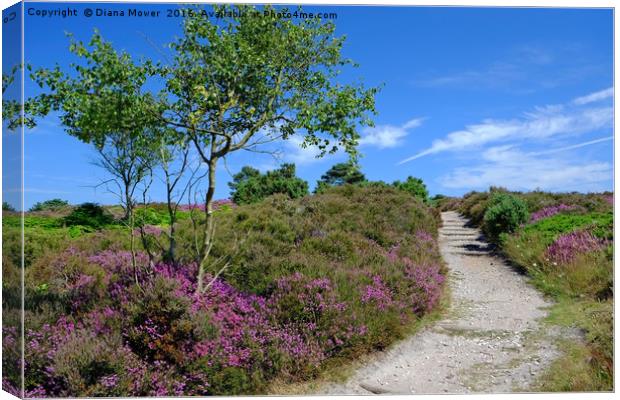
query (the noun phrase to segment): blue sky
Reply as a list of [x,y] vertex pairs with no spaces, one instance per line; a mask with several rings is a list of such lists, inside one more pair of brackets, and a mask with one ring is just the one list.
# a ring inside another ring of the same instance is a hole
[[[337,12],[337,34],[348,36],[343,53],[360,64],[359,68],[345,72],[343,80],[362,78],[366,85],[385,85],[377,97],[376,127],[361,129],[362,170],[369,179],[389,182],[412,175],[424,179],[432,194],[459,195],[471,190],[483,190],[494,184],[518,190],[587,191],[612,190],[613,166],[613,13],[607,9],[426,8],[416,7],[307,7],[308,11]],[[52,115],[25,136],[25,205],[58,196],[71,202],[96,201],[107,204],[115,202],[113,195],[92,187],[106,178],[105,173],[91,163],[97,157],[90,147],[65,134]],[[72,4],[80,16],[62,19],[26,16],[26,61],[39,66],[69,65],[67,32],[72,32],[78,39],[87,40],[95,27],[119,49],[125,49],[137,58],[145,56],[160,59],[160,49],[180,33],[180,18],[155,19],[83,17],[83,8],[97,8],[92,4]],[[279,158],[247,152],[233,156],[219,169],[217,198],[228,197],[227,180],[244,165],[252,165],[263,170],[273,168],[281,162],[296,162],[299,175],[313,184],[332,164],[347,159],[342,153],[316,160],[313,151],[300,149],[295,138],[278,146]],[[61,4],[29,3],[25,8],[48,9],[63,8]],[[161,187],[155,184],[151,200],[163,200]],[[134,5],[139,8],[166,10],[166,5]],[[26,83],[26,95],[36,93],[36,87]],[[105,9],[127,9],[127,6],[106,4]]]

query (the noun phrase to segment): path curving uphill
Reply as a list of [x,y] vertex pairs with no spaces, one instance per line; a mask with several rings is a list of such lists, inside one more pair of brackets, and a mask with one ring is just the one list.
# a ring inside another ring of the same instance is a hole
[[439,232],[439,242],[442,254],[449,269],[448,283],[451,297],[451,306],[444,319],[374,356],[371,361],[356,371],[345,383],[325,385],[319,392],[326,394],[413,394],[492,392],[509,392],[526,390],[545,369],[560,353],[555,344],[557,335],[564,334],[542,322],[550,305],[537,290],[527,283],[527,277],[519,273],[491,253],[490,247],[478,229],[467,227],[465,219],[455,212],[443,212],[443,226]]

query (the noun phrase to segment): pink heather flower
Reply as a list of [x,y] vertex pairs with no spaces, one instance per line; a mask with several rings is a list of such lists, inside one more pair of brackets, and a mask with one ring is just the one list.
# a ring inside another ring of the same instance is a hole
[[575,259],[578,255],[602,249],[607,245],[607,241],[596,237],[590,232],[583,230],[579,231],[575,231],[558,236],[556,240],[547,248],[546,253],[547,257],[552,261],[561,264],[565,264],[570,262]]
[[374,302],[379,310],[384,310],[388,308],[393,305],[393,300],[392,291],[385,285],[380,276],[375,275],[372,279],[373,279],[373,283],[370,285],[366,285],[362,293],[361,301],[364,303]]
[[429,233],[425,231],[421,230],[418,230],[415,235],[416,239],[417,239],[422,242],[434,242],[434,240],[433,236]]
[[395,244],[397,245],[392,246],[388,252],[386,254],[387,259],[391,262],[396,262],[399,258],[398,251],[399,253],[400,248],[400,244]]
[[533,223],[545,218],[547,218],[563,212],[574,210],[578,207],[571,205],[571,206],[563,204],[558,205],[550,206],[543,208],[536,212],[531,215],[530,219],[530,223]]
[[444,275],[440,274],[440,267],[438,264],[424,265],[413,265],[411,262],[406,271],[406,275],[411,281],[413,292],[410,300],[413,307],[414,312],[421,313],[432,310],[438,302],[441,292],[442,285],[445,279]]
[[[147,235],[158,236],[162,234],[163,230],[161,227],[153,225],[146,225],[142,227],[142,231]],[[141,232],[139,228],[134,231],[134,234],[138,235],[142,233]]]
[[[233,208],[237,205],[230,199],[222,199],[218,200],[214,200],[212,206],[214,211],[215,211],[224,207],[229,207]],[[187,211],[196,210],[205,211],[205,203],[199,204],[193,203],[195,204],[184,204],[179,206],[179,211]]]
[[117,375],[115,374],[111,374],[113,375],[108,375],[103,377],[100,381],[103,386],[107,388],[111,388],[115,387],[118,383],[119,379]]

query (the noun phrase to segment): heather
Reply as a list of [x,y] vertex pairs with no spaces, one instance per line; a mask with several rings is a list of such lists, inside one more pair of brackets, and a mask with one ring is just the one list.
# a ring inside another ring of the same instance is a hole
[[[214,261],[205,278],[206,290],[197,292],[197,269],[193,243],[195,218],[204,218],[199,205],[186,207],[193,216],[178,221],[178,256],[175,264],[151,255],[141,241],[135,254],[136,271],[126,231],[115,225],[71,237],[65,227],[46,231],[57,236],[31,255],[26,270],[25,386],[27,396],[145,396],[246,394],[265,393],[273,379],[292,381],[311,379],[329,366],[387,346],[410,330],[410,326],[438,307],[445,278],[436,240],[437,219],[428,207],[411,196],[393,188],[344,186],[326,190],[323,194],[293,200],[284,195],[275,195],[253,205],[232,206],[225,200],[215,213],[217,233],[210,258]],[[19,335],[7,327],[3,335],[5,378],[4,387],[18,386],[19,353],[12,351]],[[140,229],[155,240],[166,241],[166,224],[146,224]],[[228,267],[223,270],[215,261],[225,259]],[[45,230],[34,228],[38,235]]]
[[[579,328],[585,334],[585,342],[581,344],[560,344],[565,350],[565,355],[555,362],[541,381],[538,389],[546,391],[578,391],[611,390],[613,380],[613,210],[613,195],[609,193],[549,193],[538,191],[525,193],[509,192],[500,188],[491,188],[490,192],[472,192],[450,205],[469,217],[473,224],[481,225],[486,234],[496,234],[498,248],[508,259],[532,277],[532,282],[545,293],[553,297],[557,302],[551,311],[550,323]],[[492,198],[510,195],[526,205],[530,218],[514,228],[493,232],[483,223],[486,214],[492,205]]]
[[563,204],[545,207],[537,211],[530,216],[530,223],[536,222],[544,218],[547,218],[554,215],[558,214],[558,213],[570,211],[575,209],[575,206],[570,206]]

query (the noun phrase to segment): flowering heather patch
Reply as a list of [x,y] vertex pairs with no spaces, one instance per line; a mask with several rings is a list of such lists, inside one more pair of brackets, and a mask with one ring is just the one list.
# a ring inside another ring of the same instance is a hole
[[366,285],[362,293],[362,303],[368,303],[373,302],[379,310],[383,311],[388,308],[392,306],[394,303],[392,292],[389,288],[385,285],[380,276],[374,276],[372,279],[373,283],[369,285]]
[[[440,297],[445,276],[441,272],[441,267],[437,262],[423,263],[414,262],[410,257],[400,255],[401,245],[399,244],[392,247],[385,255],[387,260],[392,263],[402,266],[405,279],[403,283],[405,287],[397,291],[402,297],[396,299],[390,304],[394,304],[402,309],[409,308],[418,315],[422,315],[435,307]],[[432,249],[436,250],[436,243],[429,234],[420,234],[420,230],[416,235],[416,240],[411,247],[420,252],[427,252]],[[367,289],[367,293],[375,297],[382,297],[382,304],[387,304],[387,292],[385,287],[377,282],[373,280],[373,285]],[[433,244],[430,249],[423,247],[424,244]]]
[[426,243],[435,243],[435,241],[432,235],[426,231],[420,230],[418,230],[415,235],[416,239],[417,239],[421,242]]
[[406,274],[412,284],[412,290],[410,296],[410,302],[415,313],[421,315],[433,309],[437,304],[441,294],[441,288],[446,276],[441,274],[439,264],[423,265],[414,265],[410,262],[407,267]]
[[560,205],[556,205],[543,208],[536,212],[531,215],[530,219],[530,223],[533,223],[545,218],[547,218],[557,214],[563,212],[574,210],[578,207],[574,206],[571,206],[563,204],[558,204]]
[[587,230],[581,230],[561,235],[547,248],[546,255],[550,260],[559,264],[566,264],[574,260],[576,256],[585,253],[599,250],[603,248],[607,245],[607,241],[597,237]]
[[[433,230],[436,220],[407,194],[383,189],[337,188],[322,195],[296,200],[280,198],[218,214],[218,229],[212,257],[230,256],[230,267],[215,280],[208,273],[204,280],[211,283],[206,293],[196,293],[197,266],[187,249],[187,238],[180,235],[178,265],[150,259],[142,252],[135,253],[136,270],[132,267],[133,255],[119,242],[110,240],[112,232],[97,232],[72,243],[62,251],[50,251],[27,268],[28,293],[34,294],[26,331],[26,394],[38,397],[113,396],[176,396],[262,393],[272,379],[301,380],[316,376],[331,357],[346,358],[386,346],[407,331],[403,324],[433,308],[441,291],[440,258]],[[19,371],[19,352],[11,351],[19,337],[10,329],[4,333],[4,365]],[[4,386],[17,387],[17,376],[9,376]],[[179,221],[179,232],[187,232],[190,221]],[[243,246],[235,247],[240,230],[245,234]]]
[[[237,205],[230,199],[222,199],[213,201],[213,209],[216,210],[227,207],[233,208]],[[199,204],[193,203],[195,204],[184,204],[179,206],[179,211],[185,211],[198,210],[205,211],[205,204]]]
[[[163,233],[163,229],[161,227],[153,225],[145,225],[142,227],[142,231],[147,235],[158,236],[162,234]],[[139,235],[141,234],[141,230],[139,229],[135,229],[134,232],[135,235]]]

